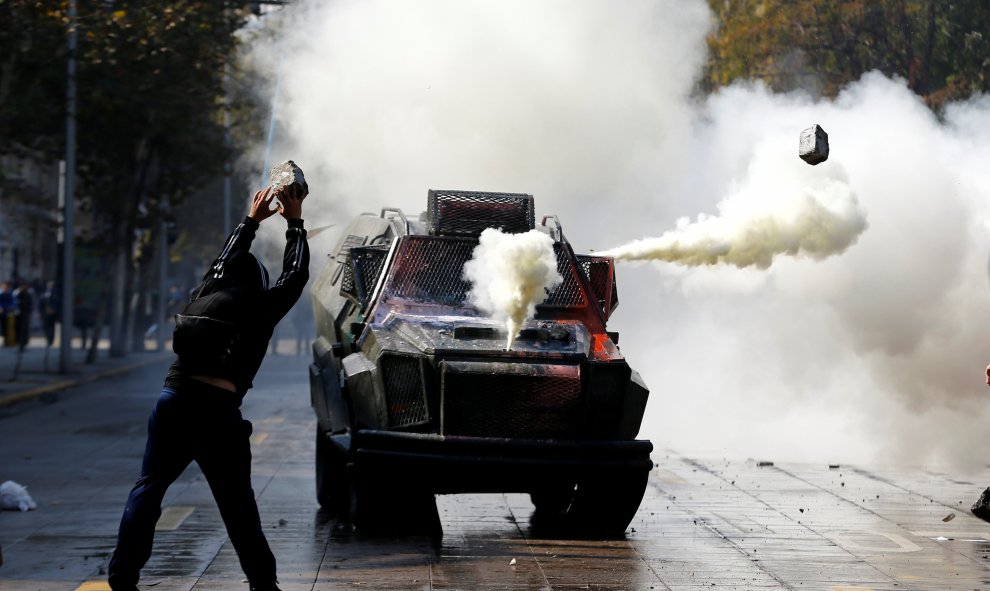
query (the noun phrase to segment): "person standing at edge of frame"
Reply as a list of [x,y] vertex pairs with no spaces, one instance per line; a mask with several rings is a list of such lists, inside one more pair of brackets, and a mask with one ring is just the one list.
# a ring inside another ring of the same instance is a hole
[[[208,482],[251,591],[277,591],[276,562],[264,535],[251,481],[250,422],[242,418],[239,406],[264,358],[275,325],[293,307],[308,280],[309,252],[302,217],[302,202],[309,190],[305,182],[257,191],[246,218],[233,231],[183,311],[177,315],[172,347],[178,356],[169,369],[164,385],[149,419],[147,443],[139,477],[128,498],[119,527],[118,540],[108,568],[108,583],[114,591],[136,591],[140,571],[151,556],[155,525],[160,516],[163,495],[191,461],[196,461]],[[272,286],[265,266],[248,251],[260,224],[277,212],[288,221],[282,273]],[[281,202],[272,210],[275,197]]]
[[[990,486],[983,491],[983,492],[977,501],[971,506],[971,512],[976,516],[986,521],[990,521]],[[988,365],[986,369],[986,382],[989,387],[990,385],[990,365]]]

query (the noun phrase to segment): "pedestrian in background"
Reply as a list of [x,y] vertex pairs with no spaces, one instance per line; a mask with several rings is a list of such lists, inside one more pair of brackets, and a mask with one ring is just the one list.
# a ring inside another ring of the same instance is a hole
[[44,359],[44,368],[47,372],[48,366],[48,358],[50,350],[54,343],[56,329],[56,325],[59,321],[60,313],[60,300],[56,290],[54,281],[49,280],[39,298],[39,313],[46,344],[46,349]]
[[2,340],[5,346],[14,346],[16,340],[15,336],[14,317],[16,310],[16,304],[8,281],[0,282],[0,340]]
[[50,347],[54,344],[55,330],[59,317],[59,297],[55,287],[55,282],[50,280],[46,283],[45,288],[40,297],[39,302],[39,314],[41,318],[43,331],[46,341],[46,346]]
[[[193,460],[198,464],[206,478],[252,591],[278,591],[275,560],[265,537],[251,484],[250,422],[242,418],[239,406],[264,358],[275,326],[297,301],[308,279],[309,252],[302,217],[302,202],[307,190],[296,182],[274,194],[270,187],[255,194],[248,216],[233,231],[189,303],[178,317],[172,345],[178,356],[170,368],[161,393],[149,419],[147,443],[140,475],[129,496],[120,524],[117,544],[108,566],[108,581],[113,591],[135,591],[140,571],[151,555],[155,527],[166,490]],[[272,286],[265,267],[248,251],[260,224],[277,211],[288,221],[282,273]],[[280,202],[276,211],[270,208],[276,195]]]
[[19,348],[21,352],[27,347],[30,338],[31,322],[32,314],[34,307],[33,291],[25,278],[18,279],[18,287],[13,291],[12,295],[15,302],[15,343]]
[[[983,491],[983,492],[976,502],[971,507],[971,512],[976,516],[986,521],[990,521],[990,486]],[[990,365],[988,365],[986,369],[986,382],[989,388],[990,386]]]
[[15,345],[18,349],[12,380],[16,381],[19,376],[23,354],[30,340],[31,320],[34,305],[32,290],[26,280],[22,278],[18,280],[18,287],[11,293],[14,304],[12,313],[8,313],[8,324],[12,320]]

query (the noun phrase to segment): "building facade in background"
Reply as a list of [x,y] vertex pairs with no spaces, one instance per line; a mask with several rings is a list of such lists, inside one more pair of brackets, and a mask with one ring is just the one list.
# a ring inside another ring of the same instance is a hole
[[32,282],[55,279],[57,268],[58,195],[59,167],[57,162],[43,162],[27,156],[0,155],[0,278],[8,281],[21,276]]

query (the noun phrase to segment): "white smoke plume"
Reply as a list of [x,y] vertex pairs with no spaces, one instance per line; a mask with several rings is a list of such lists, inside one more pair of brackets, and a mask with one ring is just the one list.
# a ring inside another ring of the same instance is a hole
[[[990,226],[990,99],[979,97],[953,105],[937,119],[902,81],[872,74],[848,86],[835,101],[815,100],[803,92],[776,96],[757,84],[738,84],[705,98],[693,93],[705,60],[705,37],[715,22],[704,0],[513,0],[329,0],[299,1],[264,16],[259,25],[279,30],[249,45],[248,63],[266,98],[280,77],[276,142],[270,162],[293,159],[304,169],[312,191],[303,209],[307,228],[336,223],[338,227],[311,241],[314,273],[352,214],[394,205],[412,216],[423,209],[430,187],[532,193],[539,213],[556,213],[576,252],[601,248],[675,228],[677,219],[702,213],[737,221],[732,208],[760,207],[763,214],[799,204],[809,189],[830,212],[853,206],[868,214],[869,226],[842,255],[815,260],[781,256],[767,270],[721,265],[689,267],[658,262],[619,266],[620,305],[608,327],[621,333],[622,353],[652,389],[641,436],[682,453],[840,462],[985,462],[981,452],[990,446],[990,406],[982,372],[990,358],[990,290],[987,279]],[[814,122],[829,133],[830,160],[812,168],[797,157],[798,134]],[[845,201],[822,196],[823,187],[844,185]]]
[[790,179],[792,184],[780,179],[770,179],[768,190],[784,190],[793,192],[796,198],[783,203],[763,199],[759,190],[752,186],[720,203],[718,216],[699,215],[695,223],[684,217],[677,221],[677,228],[658,237],[639,240],[595,254],[614,257],[619,260],[664,261],[690,266],[729,264],[742,268],[754,266],[763,270],[771,266],[775,256],[782,254],[819,260],[845,251],[867,227],[865,214],[859,207],[846,182],[824,176],[818,179]]
[[508,332],[506,346],[507,351],[526,321],[534,316],[536,305],[543,302],[549,292],[564,281],[557,269],[552,237],[537,230],[513,234],[490,228],[483,231],[471,260],[464,265],[464,277],[473,284],[467,296],[470,302],[481,310],[495,319],[504,322]]

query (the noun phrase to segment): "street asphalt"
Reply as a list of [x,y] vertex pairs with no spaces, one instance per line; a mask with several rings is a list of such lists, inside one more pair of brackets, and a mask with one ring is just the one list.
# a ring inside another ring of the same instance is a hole
[[147,350],[129,353],[119,357],[110,357],[109,344],[105,339],[99,342],[96,358],[91,362],[86,361],[88,351],[84,350],[79,339],[75,339],[67,372],[60,372],[60,353],[58,341],[49,349],[42,337],[32,337],[28,346],[22,351],[16,346],[0,346],[0,414],[6,408],[16,404],[53,396],[59,392],[79,385],[122,373],[167,359],[172,354],[166,343],[165,351],[155,351],[153,342],[146,343]]
[[[990,589],[990,526],[967,510],[990,480],[990,466],[964,471],[927,467],[826,465],[702,457],[674,449],[676,441],[656,440],[655,466],[641,507],[623,538],[615,540],[548,539],[535,532],[528,521],[533,509],[527,494],[441,495],[437,500],[443,531],[442,541],[418,537],[368,537],[348,530],[320,511],[314,491],[314,418],[309,402],[307,356],[293,354],[286,342],[279,355],[269,355],[241,409],[252,423],[253,483],[267,537],[277,558],[283,591],[335,591],[356,589],[553,591],[600,590],[813,590],[829,591]],[[0,511],[0,591],[106,591],[106,563],[114,547],[121,509],[140,467],[147,418],[171,356],[161,353],[136,353],[114,360],[103,353],[91,367],[80,367],[66,376],[43,371],[43,350],[27,353],[18,382],[3,382],[6,406],[0,410],[0,479],[24,483],[38,506],[34,511]],[[142,574],[142,591],[239,591],[248,588],[206,482],[193,464],[168,491],[158,525],[154,554]],[[12,351],[4,349],[0,372],[9,370]],[[396,482],[388,490],[400,495],[404,483]]]

